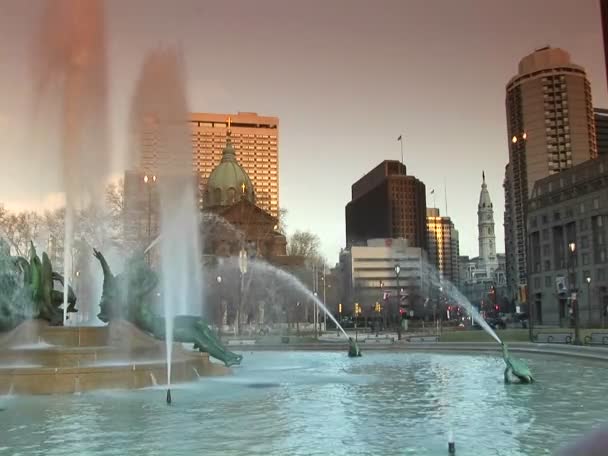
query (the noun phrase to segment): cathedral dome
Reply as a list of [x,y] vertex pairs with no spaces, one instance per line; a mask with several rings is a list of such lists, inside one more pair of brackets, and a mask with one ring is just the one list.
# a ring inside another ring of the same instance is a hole
[[229,206],[243,199],[255,204],[255,194],[251,180],[236,158],[236,155],[231,140],[229,132],[220,163],[216,166],[210,174],[207,183],[203,201],[204,207],[223,206]]

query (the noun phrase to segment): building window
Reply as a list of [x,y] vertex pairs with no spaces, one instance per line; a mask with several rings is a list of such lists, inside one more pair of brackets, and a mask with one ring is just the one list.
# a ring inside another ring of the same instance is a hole
[[551,288],[552,284],[552,277],[550,276],[545,276],[545,288]]
[[543,224],[547,224],[548,222],[548,216],[546,215],[542,215],[542,222]]
[[589,254],[587,253],[583,253],[582,258],[583,261],[583,265],[588,265],[589,263]]
[[542,239],[545,240],[549,240],[549,230],[547,229],[543,229],[542,232]]
[[597,276],[597,280],[600,281],[605,280],[605,270],[602,268],[598,268],[596,272]]
[[593,201],[593,208],[595,209],[599,209],[599,198],[594,198]]
[[582,215],[585,211],[585,207],[584,203],[585,202],[581,203],[579,207],[580,208],[580,212]]
[[546,271],[550,271],[551,269],[551,264],[550,260],[545,260],[544,265],[544,270]]
[[534,280],[534,287],[536,290],[540,289],[540,277],[535,277]]
[[581,236],[581,247],[583,248],[587,248],[589,245],[589,240],[588,236]]

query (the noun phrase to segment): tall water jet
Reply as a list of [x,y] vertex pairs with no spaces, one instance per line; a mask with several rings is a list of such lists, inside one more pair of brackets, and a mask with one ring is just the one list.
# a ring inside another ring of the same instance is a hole
[[[59,138],[57,142],[59,149],[56,159],[59,163],[61,190],[65,195],[64,279],[64,325],[66,321],[67,291],[73,272],[71,262],[76,211],[86,206],[99,204],[108,170],[109,157],[106,101],[107,97],[106,81],[107,77],[103,0],[48,0],[33,55],[34,92],[36,112],[39,113],[42,100],[49,99],[60,109],[48,123],[58,125]],[[94,303],[79,303],[79,310],[93,314],[92,309],[83,307]]]
[[158,50],[152,52],[145,58],[134,96],[131,117],[132,138],[136,141],[137,156],[133,157],[143,175],[153,177],[158,194],[161,235],[156,242],[160,242],[160,265],[162,292],[161,298],[165,320],[165,335],[167,359],[167,384],[170,385],[174,317],[178,315],[202,315],[202,287],[199,233],[199,214],[196,193],[197,184],[192,166],[191,134],[188,119],[189,112],[183,75],[183,64],[178,54],[171,50]]

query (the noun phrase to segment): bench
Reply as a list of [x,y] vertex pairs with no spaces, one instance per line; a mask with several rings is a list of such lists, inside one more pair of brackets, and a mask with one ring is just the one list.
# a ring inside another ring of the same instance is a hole
[[233,346],[236,345],[253,345],[257,342],[256,341],[255,339],[248,340],[250,339],[241,339],[237,340],[229,340],[227,341],[227,345]]
[[383,344],[393,344],[394,342],[394,338],[392,337],[384,337],[372,338],[370,337],[362,340],[360,341],[364,343]]
[[591,335],[589,336],[585,336],[585,344],[592,345],[604,345],[608,346],[608,333],[591,333]]
[[406,339],[409,342],[423,342],[421,343],[428,342],[439,342],[439,336],[411,336]]
[[568,344],[572,343],[572,333],[538,333],[535,337],[535,341],[539,343],[561,343]]

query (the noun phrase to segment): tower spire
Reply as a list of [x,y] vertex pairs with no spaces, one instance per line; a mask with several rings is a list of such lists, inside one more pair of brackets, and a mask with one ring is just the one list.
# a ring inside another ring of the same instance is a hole
[[227,121],[227,136],[231,136],[231,116],[228,116]]
[[485,170],[483,170],[482,173],[482,183],[485,184]]

